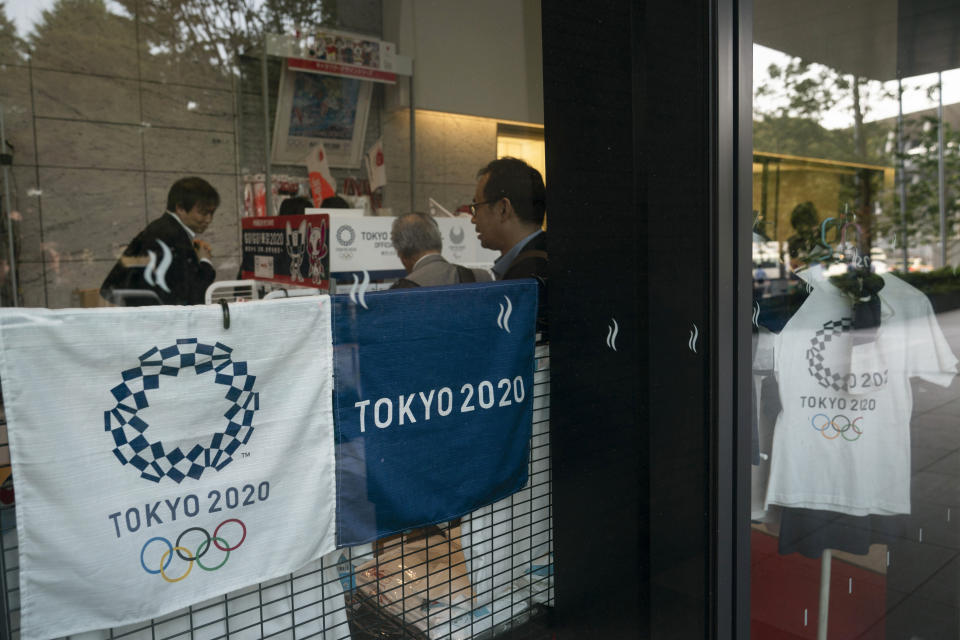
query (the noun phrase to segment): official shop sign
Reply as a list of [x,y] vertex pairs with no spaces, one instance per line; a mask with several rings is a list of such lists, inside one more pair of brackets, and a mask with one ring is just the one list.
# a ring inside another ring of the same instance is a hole
[[[391,241],[391,229],[395,217],[377,216],[361,216],[338,213],[330,213],[330,270],[335,276],[365,270],[375,277],[402,276],[405,272]],[[442,254],[449,262],[473,266],[490,266],[499,255],[495,252],[482,248],[472,224],[465,218],[436,218],[443,242]]]
[[454,217],[452,218],[435,218],[440,230],[443,241],[442,255],[447,260],[454,263],[475,266],[491,266],[498,257],[500,253],[481,247],[474,226],[467,217]]
[[404,273],[404,268],[391,242],[391,229],[395,217],[375,216],[361,216],[331,213],[330,218],[331,229],[330,238],[330,271],[335,275],[343,275],[348,273],[366,270],[375,276],[386,273],[399,275]]
[[298,286],[328,289],[330,274],[329,239],[330,222],[328,213],[301,215],[262,217],[248,217],[242,219],[242,250],[241,277]]
[[514,281],[367,293],[365,309],[346,296],[334,296],[335,392],[338,484],[337,531],[339,545],[357,544],[409,528],[455,518],[519,490],[526,482],[532,417],[535,328],[538,288],[534,281]]

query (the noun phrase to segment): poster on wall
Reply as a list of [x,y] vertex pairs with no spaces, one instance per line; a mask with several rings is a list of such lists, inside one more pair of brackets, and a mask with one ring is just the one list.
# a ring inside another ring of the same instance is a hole
[[330,269],[329,248],[329,214],[313,214],[248,218],[242,218],[242,245],[241,278],[263,280],[282,284],[329,290]]
[[281,74],[277,111],[273,136],[272,162],[282,164],[302,164],[311,147],[323,143],[331,167],[359,168],[362,157],[364,137],[372,94],[372,84],[361,79],[300,71],[288,67]]

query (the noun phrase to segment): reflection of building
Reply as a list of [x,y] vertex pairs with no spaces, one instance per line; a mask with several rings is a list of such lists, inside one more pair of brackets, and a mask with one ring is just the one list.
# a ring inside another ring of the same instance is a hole
[[[883,244],[883,240],[876,235],[876,222],[879,216],[891,214],[895,172],[892,167],[809,158],[755,151],[753,158],[753,209],[757,218],[757,230],[780,245],[779,253],[783,254],[786,240],[797,231],[791,226],[791,214],[796,206],[808,202],[812,203],[821,220],[842,214],[846,206],[859,214],[859,223],[869,237],[864,239],[871,244]],[[872,189],[862,189],[859,184],[870,184]],[[869,194],[869,202],[862,202],[863,194]]]
[[[131,237],[163,210],[167,189],[174,176],[197,174],[210,179],[223,201],[207,234],[219,274],[235,273],[239,263],[238,221],[243,204],[243,177],[266,173],[264,119],[259,52],[224,59],[201,42],[181,43],[173,16],[114,13],[102,5],[65,3],[55,11],[58,18],[35,44],[30,58],[0,46],[0,96],[13,155],[13,205],[22,217],[22,242],[18,278],[25,305],[63,308],[79,304],[75,291],[97,287]],[[395,211],[427,210],[430,197],[452,212],[472,199],[477,170],[495,157],[503,144],[543,168],[543,114],[539,3],[498,0],[493,3],[372,2],[359,0],[342,3],[338,28],[397,43],[399,54],[415,60],[414,83],[402,75],[396,85],[374,84],[363,139],[363,152],[382,136],[388,181],[382,205]],[[266,84],[272,125],[277,105],[282,59],[270,56]],[[301,113],[303,126],[340,124],[323,120],[344,105],[340,98]],[[272,173],[306,178],[304,166],[273,164]],[[366,176],[359,166],[333,169],[335,179]],[[489,47],[488,34],[497,33],[498,46]]]

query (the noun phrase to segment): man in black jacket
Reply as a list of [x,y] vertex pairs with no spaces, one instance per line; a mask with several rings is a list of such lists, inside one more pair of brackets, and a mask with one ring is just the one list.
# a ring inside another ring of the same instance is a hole
[[541,174],[525,162],[516,158],[506,157],[491,162],[479,171],[474,200],[470,207],[472,219],[482,247],[501,252],[501,257],[494,262],[493,270],[498,280],[532,277],[547,278],[546,234],[542,229],[545,212],[545,187]]
[[545,187],[541,174],[525,162],[515,158],[505,157],[493,161],[479,171],[474,199],[470,207],[471,216],[481,244],[485,248],[499,251],[502,255],[494,263],[493,270],[498,280],[536,278],[539,283],[537,326],[543,338],[547,337],[546,311],[547,307],[547,274],[548,261],[546,232],[542,230],[545,213]]
[[166,211],[161,217],[152,222],[132,240],[101,286],[101,295],[107,300],[128,305],[149,303],[143,297],[131,302],[129,293],[123,301],[115,290],[148,290],[155,293],[163,304],[183,305],[203,304],[205,291],[215,278],[216,274],[211,262],[211,252],[209,244],[195,237],[207,229],[220,202],[219,194],[208,182],[198,177],[186,177],[175,182],[169,190]]

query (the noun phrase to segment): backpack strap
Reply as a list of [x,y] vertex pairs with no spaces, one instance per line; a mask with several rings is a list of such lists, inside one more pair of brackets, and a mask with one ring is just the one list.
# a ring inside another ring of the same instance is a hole
[[397,289],[402,288],[409,288],[420,287],[421,285],[414,281],[407,278],[400,278],[391,288]]
[[472,270],[468,268],[461,265],[455,265],[457,270],[458,276],[458,281],[461,283],[467,283],[476,282],[476,276]]

